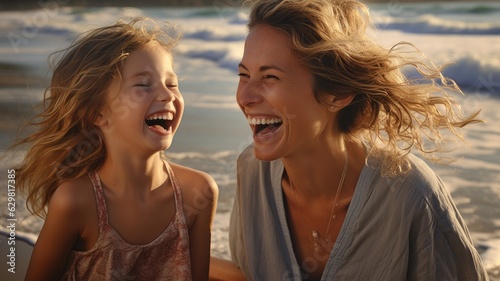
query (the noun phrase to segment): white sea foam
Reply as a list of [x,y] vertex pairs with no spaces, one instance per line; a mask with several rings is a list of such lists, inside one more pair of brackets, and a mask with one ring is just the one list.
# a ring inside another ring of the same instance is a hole
[[423,15],[421,16],[406,18],[400,18],[382,17],[378,19],[377,26],[379,29],[398,30],[408,33],[429,34],[443,34],[447,35],[451,34],[468,35],[500,35],[500,23],[472,22],[466,22],[455,20],[450,20],[444,19],[431,15]]
[[[246,12],[236,9],[223,15],[203,10],[204,18],[186,9],[174,9],[170,10],[126,8],[107,8],[91,10],[78,10],[65,7],[53,11],[35,10],[20,12],[1,12],[0,31],[5,34],[7,39],[0,43],[0,53],[2,61],[41,65],[45,63],[44,55],[63,47],[79,33],[90,28],[114,22],[118,18],[130,18],[136,16],[151,16],[160,20],[168,20],[177,24],[185,39],[178,47],[179,54],[188,58],[203,59],[214,62],[220,67],[235,71],[242,54],[243,43],[246,33]],[[439,65],[452,63],[443,73],[455,80],[460,85],[469,89],[489,90],[493,88],[500,89],[500,59],[496,46],[500,46],[500,23],[493,21],[489,22],[479,21],[460,21],[460,17],[443,17],[454,11],[470,12],[483,11],[494,14],[498,13],[498,7],[494,3],[487,6],[464,6],[459,10],[441,6],[430,10],[414,8],[390,13],[392,7],[380,7],[374,12],[377,31],[376,35],[390,45],[402,41],[412,42]],[[400,16],[412,12],[411,17]],[[14,48],[18,55],[11,55]]]

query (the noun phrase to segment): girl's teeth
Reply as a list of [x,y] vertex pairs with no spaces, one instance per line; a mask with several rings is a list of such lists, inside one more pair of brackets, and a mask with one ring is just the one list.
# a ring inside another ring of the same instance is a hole
[[171,120],[173,119],[173,115],[172,113],[168,113],[166,114],[155,114],[150,116],[145,120],[153,120],[160,119],[167,120]]

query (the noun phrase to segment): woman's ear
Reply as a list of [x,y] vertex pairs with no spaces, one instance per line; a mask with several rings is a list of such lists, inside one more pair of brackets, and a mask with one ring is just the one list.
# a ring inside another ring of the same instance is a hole
[[328,110],[331,112],[337,112],[349,105],[352,101],[354,97],[354,95],[347,95],[340,97],[331,95],[328,99],[329,100],[328,105]]

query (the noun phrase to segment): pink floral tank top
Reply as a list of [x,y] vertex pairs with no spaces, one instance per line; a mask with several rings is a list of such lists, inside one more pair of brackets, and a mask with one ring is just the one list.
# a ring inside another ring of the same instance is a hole
[[149,281],[162,280],[191,280],[191,271],[188,230],[184,214],[181,190],[168,163],[165,163],[174,192],[176,209],[174,217],[162,234],[149,244],[141,245],[133,245],[126,242],[109,223],[104,194],[99,176],[96,172],[88,173],[94,188],[98,211],[100,235],[93,248],[87,251],[74,251],[70,254],[62,280],[86,280],[91,281],[118,280],[122,281],[131,280],[144,280]]

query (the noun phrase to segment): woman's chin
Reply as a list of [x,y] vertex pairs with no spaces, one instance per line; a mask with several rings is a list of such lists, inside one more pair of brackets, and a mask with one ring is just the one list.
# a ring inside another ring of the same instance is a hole
[[254,154],[257,159],[263,161],[273,161],[280,158],[280,157],[277,153],[260,149],[259,149],[254,146]]

